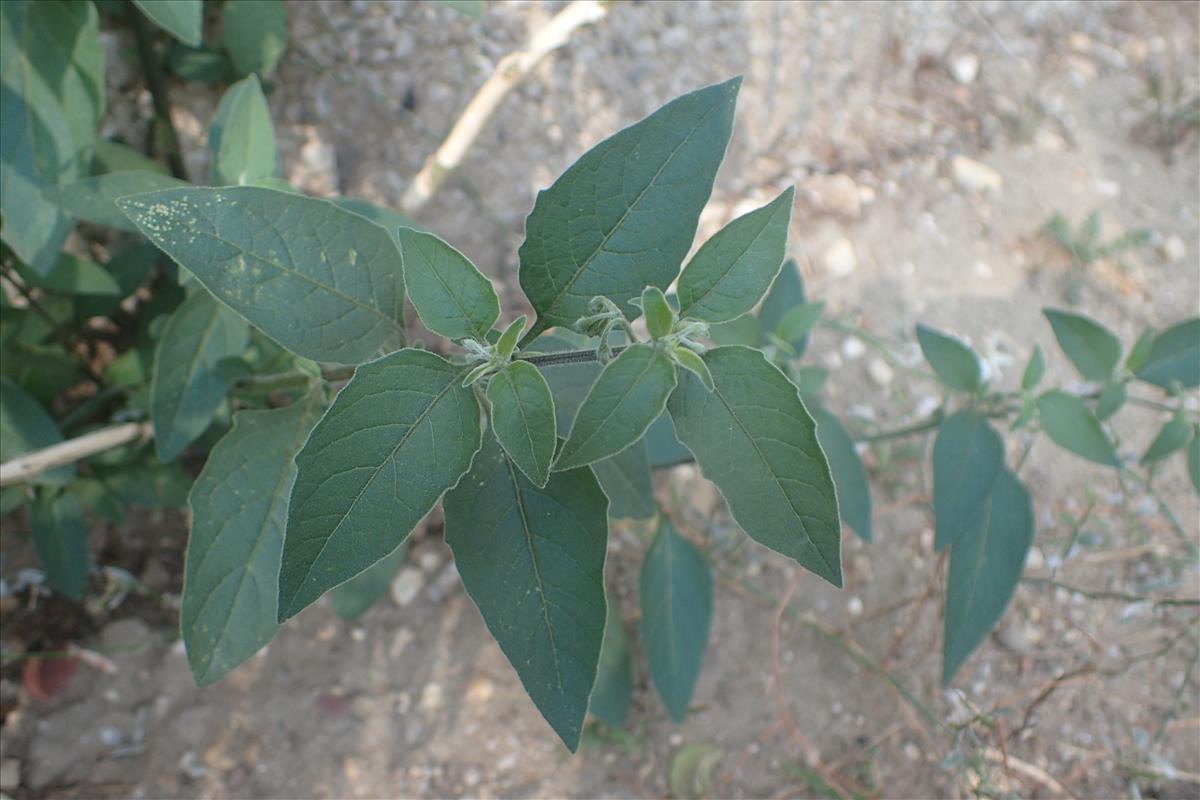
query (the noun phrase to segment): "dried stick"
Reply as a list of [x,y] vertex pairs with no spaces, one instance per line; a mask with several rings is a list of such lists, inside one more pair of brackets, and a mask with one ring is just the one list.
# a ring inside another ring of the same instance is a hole
[[152,435],[150,422],[122,424],[103,429],[16,457],[0,465],[0,488],[26,481],[44,472],[132,442],[145,440]]

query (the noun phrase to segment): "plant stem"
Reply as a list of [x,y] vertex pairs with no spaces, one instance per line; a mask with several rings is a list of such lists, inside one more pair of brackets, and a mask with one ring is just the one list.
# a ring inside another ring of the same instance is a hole
[[246,376],[237,379],[233,387],[235,391],[259,393],[268,392],[280,389],[303,387],[315,378],[309,373],[298,371],[284,373]]
[[855,437],[855,441],[862,442],[872,442],[898,438],[923,432],[937,428],[944,419],[944,415],[940,409],[925,419],[901,428],[882,431],[871,434]]
[[151,96],[153,108],[164,135],[168,167],[175,178],[185,181],[189,181],[181,152],[179,138],[172,120],[165,79],[145,21],[139,9],[130,8],[128,16],[133,30],[145,80]]
[[[526,361],[535,366],[552,366],[594,362],[598,360],[598,349],[585,349],[543,354],[539,353],[523,354],[516,355],[517,360]],[[612,348],[612,353],[614,357],[623,351],[627,346],[620,346]]]
[[1200,599],[1182,598],[1156,598],[1125,593],[1101,590],[1093,591],[1079,588],[1052,579],[1034,578],[1022,578],[1023,583],[1052,587],[1079,596],[1092,600],[1099,600],[1116,601],[1128,603],[1149,603],[1157,607],[1195,607],[1200,606]]

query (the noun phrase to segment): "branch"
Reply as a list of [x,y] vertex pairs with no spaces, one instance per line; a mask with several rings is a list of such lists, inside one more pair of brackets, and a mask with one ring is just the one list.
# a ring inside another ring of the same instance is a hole
[[27,481],[45,471],[83,459],[104,451],[137,441],[144,441],[152,436],[152,429],[149,422],[137,423],[128,423],[106,428],[29,453],[19,456],[0,464],[0,487]]
[[607,5],[597,0],[574,0],[546,24],[534,32],[526,49],[510,53],[499,61],[493,72],[472,98],[441,145],[427,160],[421,170],[408,187],[401,201],[401,211],[414,215],[427,203],[447,176],[459,166],[484,126],[506,96],[546,55],[564,45],[577,30],[602,18],[607,13]]
[[144,78],[151,97],[153,108],[163,130],[167,163],[174,178],[189,181],[183,159],[179,138],[171,116],[166,84],[160,62],[157,58],[148,28],[140,10],[132,10],[127,15],[131,23],[135,37],[139,59],[142,65]]
[[[526,361],[535,366],[551,366],[594,362],[598,360],[598,349],[584,349],[558,352],[546,354],[532,353],[527,355],[518,353],[516,360]],[[612,347],[612,353],[614,357],[622,352],[627,346]]]

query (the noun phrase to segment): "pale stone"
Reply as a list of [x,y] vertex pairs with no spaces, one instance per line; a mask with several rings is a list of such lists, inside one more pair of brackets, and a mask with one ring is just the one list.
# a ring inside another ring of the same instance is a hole
[[875,383],[881,386],[885,386],[890,385],[894,377],[894,373],[891,367],[881,358],[873,358],[868,364],[867,370],[870,377]]
[[854,272],[858,265],[858,260],[852,243],[848,239],[842,238],[835,241],[822,252],[820,260],[824,269],[831,274],[838,277],[844,277]]
[[950,63],[950,71],[955,80],[962,85],[968,85],[974,82],[978,75],[979,69],[979,60],[974,54],[966,54],[952,59]]
[[955,180],[963,190],[975,192],[1001,192],[1003,185],[1003,179],[999,172],[987,165],[962,155],[955,155],[952,160],[952,167]]
[[1161,254],[1166,261],[1172,264],[1181,262],[1187,257],[1187,247],[1183,239],[1177,235],[1171,235],[1166,238],[1160,247]]
[[861,214],[861,198],[858,184],[846,174],[816,175],[804,184],[804,192],[807,199],[817,210],[849,219],[858,219]]
[[420,570],[407,566],[402,568],[393,580],[391,587],[391,596],[398,606],[407,606],[414,600],[421,589],[424,582],[424,578]]

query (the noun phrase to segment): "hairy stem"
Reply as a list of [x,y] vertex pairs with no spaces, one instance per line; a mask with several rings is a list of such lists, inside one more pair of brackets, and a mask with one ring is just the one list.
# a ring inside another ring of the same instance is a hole
[[[544,354],[540,353],[520,354],[516,356],[517,360],[525,361],[539,367],[593,362],[598,361],[598,349],[583,349]],[[622,352],[627,346],[613,347],[611,353],[614,357]]]

